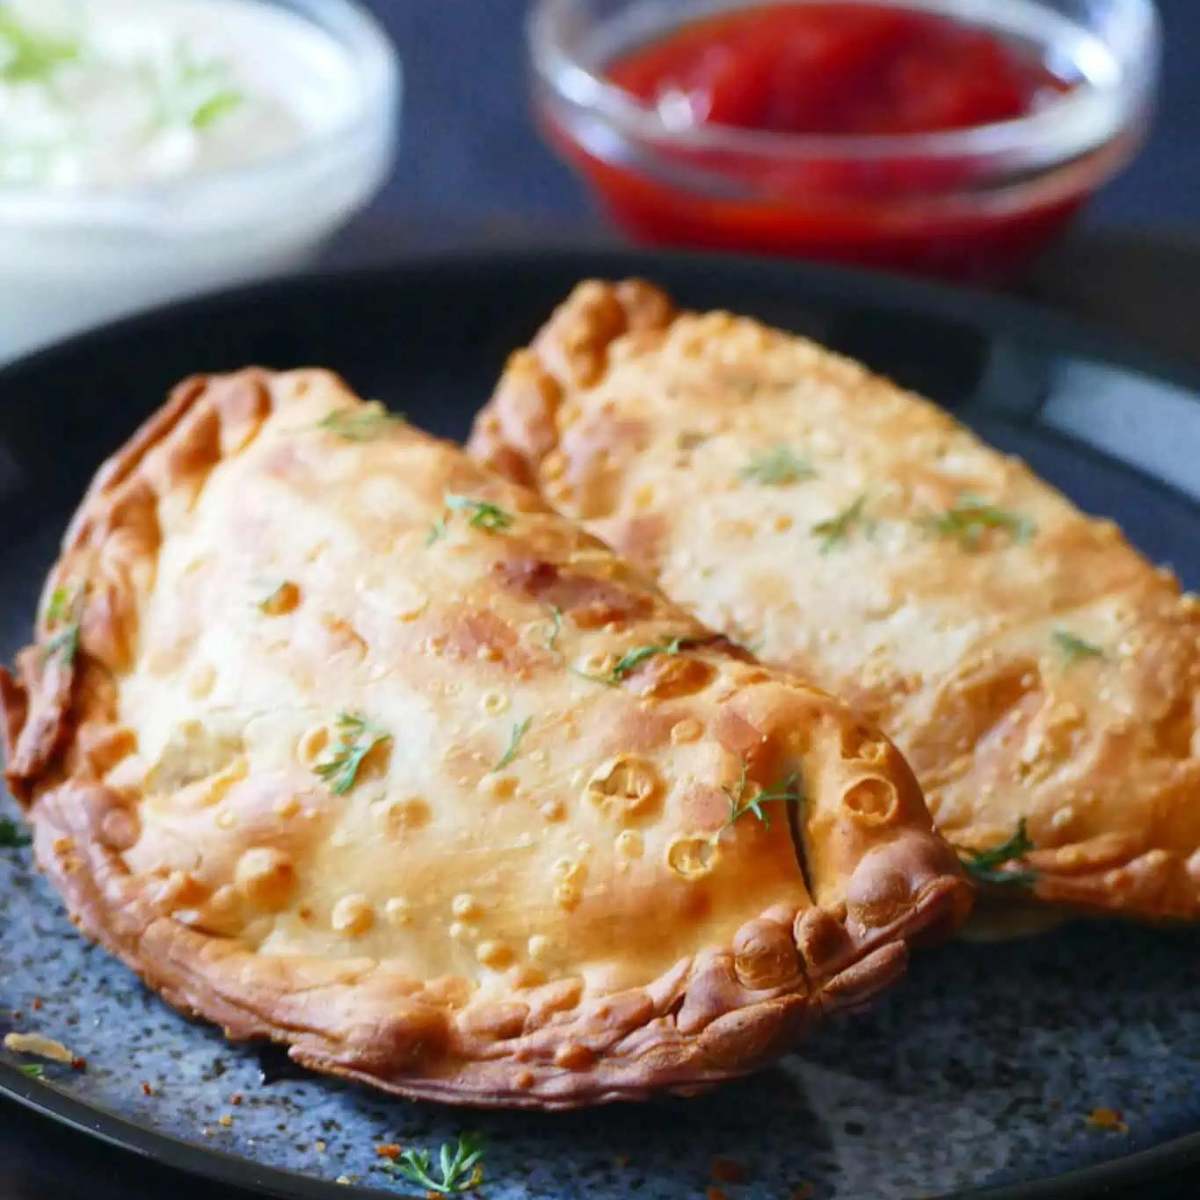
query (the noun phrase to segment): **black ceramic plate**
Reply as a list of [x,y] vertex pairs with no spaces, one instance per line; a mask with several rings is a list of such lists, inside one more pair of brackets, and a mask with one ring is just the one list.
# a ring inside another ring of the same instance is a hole
[[[20,1102],[171,1165],[272,1194],[344,1199],[357,1188],[397,1189],[378,1168],[376,1142],[432,1147],[466,1127],[488,1136],[486,1196],[493,1200],[675,1200],[704,1194],[715,1154],[741,1162],[746,1180],[721,1185],[731,1200],[788,1200],[810,1184],[817,1200],[984,1195],[1004,1197],[1078,1196],[1200,1157],[1200,963],[1194,931],[1084,923],[1017,944],[951,946],[919,956],[910,979],[866,1016],[821,1032],[800,1057],[701,1100],[560,1116],[472,1114],[390,1100],[344,1084],[303,1076],[263,1082],[260,1056],[176,1015],[103,953],[82,943],[21,850],[0,850],[0,1027],[37,1028],[61,1038],[89,1061],[84,1074],[51,1066],[41,1082],[19,1073],[13,1055],[0,1055],[0,1088]],[[782,264],[615,253],[533,253],[414,262],[372,272],[278,283],[176,307],[87,336],[0,372],[0,651],[6,659],[26,637],[37,590],[63,526],[93,469],[184,374],[246,365],[327,365],[436,433],[461,437],[512,347],[522,344],[579,277],[636,273],[667,283],[688,306],[742,309],[822,340],[933,396],[1001,448],[1021,454],[1089,511],[1114,515],[1152,558],[1172,563],[1191,587],[1200,582],[1200,384],[1045,315],[964,294]],[[1123,1127],[1097,1130],[1086,1119],[1097,1107],[1121,1110]]]

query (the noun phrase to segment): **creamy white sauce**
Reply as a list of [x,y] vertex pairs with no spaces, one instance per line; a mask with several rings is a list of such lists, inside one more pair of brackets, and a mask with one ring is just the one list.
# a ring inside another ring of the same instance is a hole
[[351,117],[360,98],[353,65],[343,47],[308,21],[256,0],[0,0],[0,186],[29,187],[60,192],[113,190],[168,181],[239,166],[283,154]]

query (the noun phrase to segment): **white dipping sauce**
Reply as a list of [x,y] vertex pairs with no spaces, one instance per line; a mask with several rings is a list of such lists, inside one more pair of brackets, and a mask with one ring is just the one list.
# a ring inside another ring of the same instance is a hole
[[343,49],[308,22],[281,10],[247,0],[10,0],[0,4],[0,185],[63,189],[105,189],[177,179],[193,174],[237,166],[293,149],[309,136],[337,125],[353,107],[356,92],[351,65]]
[[342,0],[0,0],[0,360],[88,325],[181,295],[296,267],[371,196],[386,175],[393,153],[399,75],[393,50],[371,17]]

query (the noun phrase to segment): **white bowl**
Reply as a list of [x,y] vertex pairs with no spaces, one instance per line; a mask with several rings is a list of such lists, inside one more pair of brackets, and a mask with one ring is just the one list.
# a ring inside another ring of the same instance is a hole
[[356,93],[342,121],[312,134],[289,151],[241,167],[116,190],[71,191],[0,185],[0,361],[93,325],[186,294],[293,269],[312,257],[322,241],[366,204],[386,177],[392,162],[399,111],[400,69],[395,49],[372,17],[350,0],[255,0],[305,19],[337,44],[352,62]]

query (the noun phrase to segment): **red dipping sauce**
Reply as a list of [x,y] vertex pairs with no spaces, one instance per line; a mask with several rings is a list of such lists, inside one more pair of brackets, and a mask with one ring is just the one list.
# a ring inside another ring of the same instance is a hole
[[732,12],[683,28],[661,41],[635,51],[607,66],[608,77],[647,104],[687,106],[693,121],[786,133],[869,135],[931,133],[1024,117],[1041,104],[1068,90],[1071,85],[993,34],[932,13],[887,6],[823,3],[778,5]]
[[[957,154],[931,136],[1019,120],[1061,100],[1077,84],[1050,71],[1036,47],[928,10],[842,1],[741,8],[690,24],[609,59],[598,72],[640,103],[659,134],[622,142],[620,133],[590,136],[588,121],[561,121],[552,107],[546,110],[551,138],[594,185],[604,206],[625,229],[643,241],[794,255],[981,281],[1010,278],[1068,222],[1096,181],[1095,161],[1049,165],[1057,170],[998,177],[994,160],[969,149]],[[728,136],[705,139],[705,130]]]

